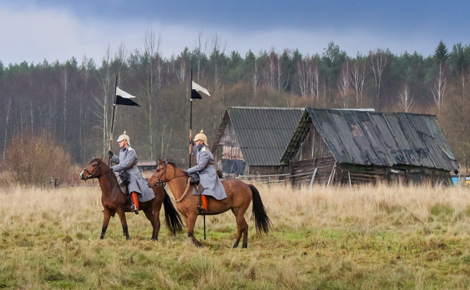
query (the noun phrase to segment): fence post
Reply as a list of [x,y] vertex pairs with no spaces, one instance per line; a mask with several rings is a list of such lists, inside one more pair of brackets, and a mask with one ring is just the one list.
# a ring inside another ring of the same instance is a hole
[[51,177],[51,185],[52,189],[55,189],[57,186],[57,179],[53,177]]

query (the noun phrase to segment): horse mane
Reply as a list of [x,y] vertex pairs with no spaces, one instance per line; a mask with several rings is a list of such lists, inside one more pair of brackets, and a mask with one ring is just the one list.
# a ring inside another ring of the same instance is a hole
[[100,159],[98,158],[94,158],[88,163],[90,164],[96,161],[96,162],[100,162]]
[[173,165],[173,166],[178,168],[178,167],[174,161],[173,160],[169,160],[165,162],[169,163],[167,164]]

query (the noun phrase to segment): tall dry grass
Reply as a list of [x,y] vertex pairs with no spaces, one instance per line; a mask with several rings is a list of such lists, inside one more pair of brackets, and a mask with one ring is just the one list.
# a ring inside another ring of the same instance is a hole
[[283,186],[257,185],[272,222],[272,232],[266,236],[255,233],[251,212],[246,215],[250,226],[248,249],[232,249],[236,231],[236,224],[231,213],[207,217],[207,240],[203,241],[202,218],[197,221],[196,234],[203,244],[203,248],[195,248],[183,232],[173,237],[163,225],[157,242],[150,241],[151,227],[143,215],[127,215],[132,241],[125,241],[118,217],[112,219],[105,240],[99,240],[102,218],[99,187],[80,187],[54,190],[28,189],[12,186],[9,190],[0,192],[0,257],[0,288],[46,289],[57,288],[87,289],[94,288],[203,289],[316,289],[335,288],[340,289],[363,288],[467,288],[470,281],[470,237],[470,189],[462,187],[407,187],[403,186],[321,187],[294,189]]

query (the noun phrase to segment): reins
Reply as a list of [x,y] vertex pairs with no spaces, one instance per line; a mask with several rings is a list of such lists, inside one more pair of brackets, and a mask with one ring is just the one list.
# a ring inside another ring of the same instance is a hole
[[[152,187],[155,186],[159,185],[160,186],[165,187],[168,182],[177,178],[186,177],[187,177],[187,175],[173,176],[173,177],[164,181],[162,181],[161,176],[166,176],[167,162],[165,162],[164,168],[162,173],[160,176],[159,180],[155,181]],[[183,194],[180,198],[175,200],[176,203],[178,203],[182,201],[186,196],[189,191],[190,187],[190,178],[188,178],[187,182],[187,186],[184,193]],[[174,168],[175,170],[175,175],[176,175],[176,168]]]
[[181,197],[182,198],[180,198],[174,201],[177,203],[181,202],[185,197],[189,191],[190,187],[190,178],[188,178],[186,190],[185,191]]

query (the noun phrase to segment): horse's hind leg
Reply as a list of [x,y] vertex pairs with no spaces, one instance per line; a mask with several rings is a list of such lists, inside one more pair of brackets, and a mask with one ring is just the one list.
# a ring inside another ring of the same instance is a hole
[[233,248],[237,248],[239,244],[240,240],[243,234],[243,242],[242,246],[243,248],[247,248],[248,225],[244,217],[244,212],[245,214],[246,209],[237,208],[232,210],[236,218],[237,226],[237,235],[236,240],[233,246]]
[[201,247],[201,243],[194,237],[194,229],[197,217],[197,215],[190,215],[188,216],[184,216],[184,218],[186,222],[188,230],[188,236],[197,247]]
[[148,208],[144,210],[144,212],[148,220],[151,222],[153,230],[151,240],[157,241],[160,227],[159,212],[153,212],[151,208]]

